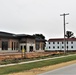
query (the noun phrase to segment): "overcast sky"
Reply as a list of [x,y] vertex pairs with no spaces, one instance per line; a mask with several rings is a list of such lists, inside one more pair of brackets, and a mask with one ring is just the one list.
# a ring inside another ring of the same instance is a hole
[[39,33],[40,35],[40,33],[44,35],[47,39],[52,38],[56,38],[63,37],[63,17],[59,15],[64,13],[68,13],[70,14],[66,16],[66,23],[68,22],[70,23],[66,25],[66,30],[69,30],[75,33],[73,34],[76,34],[76,0],[0,0],[0,31],[5,31],[15,33],[30,34],[32,35],[33,34]]

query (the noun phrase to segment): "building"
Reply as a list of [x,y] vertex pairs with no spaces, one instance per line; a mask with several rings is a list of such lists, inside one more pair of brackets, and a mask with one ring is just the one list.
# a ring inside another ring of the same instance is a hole
[[35,41],[36,47],[36,51],[39,52],[39,51],[42,52],[45,50],[45,41],[47,41],[41,38],[35,38],[36,43]]
[[20,34],[16,35],[16,36],[19,42],[19,46],[18,49],[19,47],[18,51],[21,52],[24,48],[25,52],[32,52],[36,50],[35,47],[35,38],[31,35]]
[[5,32],[0,31],[0,52],[22,52],[23,49],[25,52],[37,52],[41,51],[39,52],[44,51],[44,47],[45,41],[44,39],[39,39],[35,37],[32,35],[20,34],[16,34]]
[[[48,51],[64,51],[64,38],[57,38],[53,39],[49,39],[46,43],[46,45],[45,50]],[[76,51],[76,38],[67,38],[65,39],[66,41],[66,51]]]

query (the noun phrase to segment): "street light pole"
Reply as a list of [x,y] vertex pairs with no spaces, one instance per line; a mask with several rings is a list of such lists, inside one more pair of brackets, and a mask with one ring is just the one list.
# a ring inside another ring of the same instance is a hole
[[66,13],[62,14],[59,16],[63,16],[64,26],[64,55],[66,52],[66,44],[65,33],[66,32],[65,25],[65,16],[68,15],[69,15],[69,13],[65,14]]

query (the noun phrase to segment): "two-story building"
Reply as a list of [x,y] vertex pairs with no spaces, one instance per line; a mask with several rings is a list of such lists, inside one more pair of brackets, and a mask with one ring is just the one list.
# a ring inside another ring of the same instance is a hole
[[[49,39],[46,43],[46,45],[45,50],[48,51],[63,51],[64,49],[64,38],[56,38],[54,39]],[[65,39],[66,41],[66,51],[76,51],[76,38],[67,38]]]

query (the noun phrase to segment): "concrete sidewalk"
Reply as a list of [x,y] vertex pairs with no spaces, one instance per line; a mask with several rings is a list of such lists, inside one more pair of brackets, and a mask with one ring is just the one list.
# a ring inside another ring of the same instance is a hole
[[4,65],[0,65],[0,67],[4,67],[16,65],[22,64],[35,62],[47,60],[53,59],[66,57],[76,55],[76,54],[72,54],[70,55],[63,56],[57,57],[49,58],[36,60],[24,62],[17,63]]

